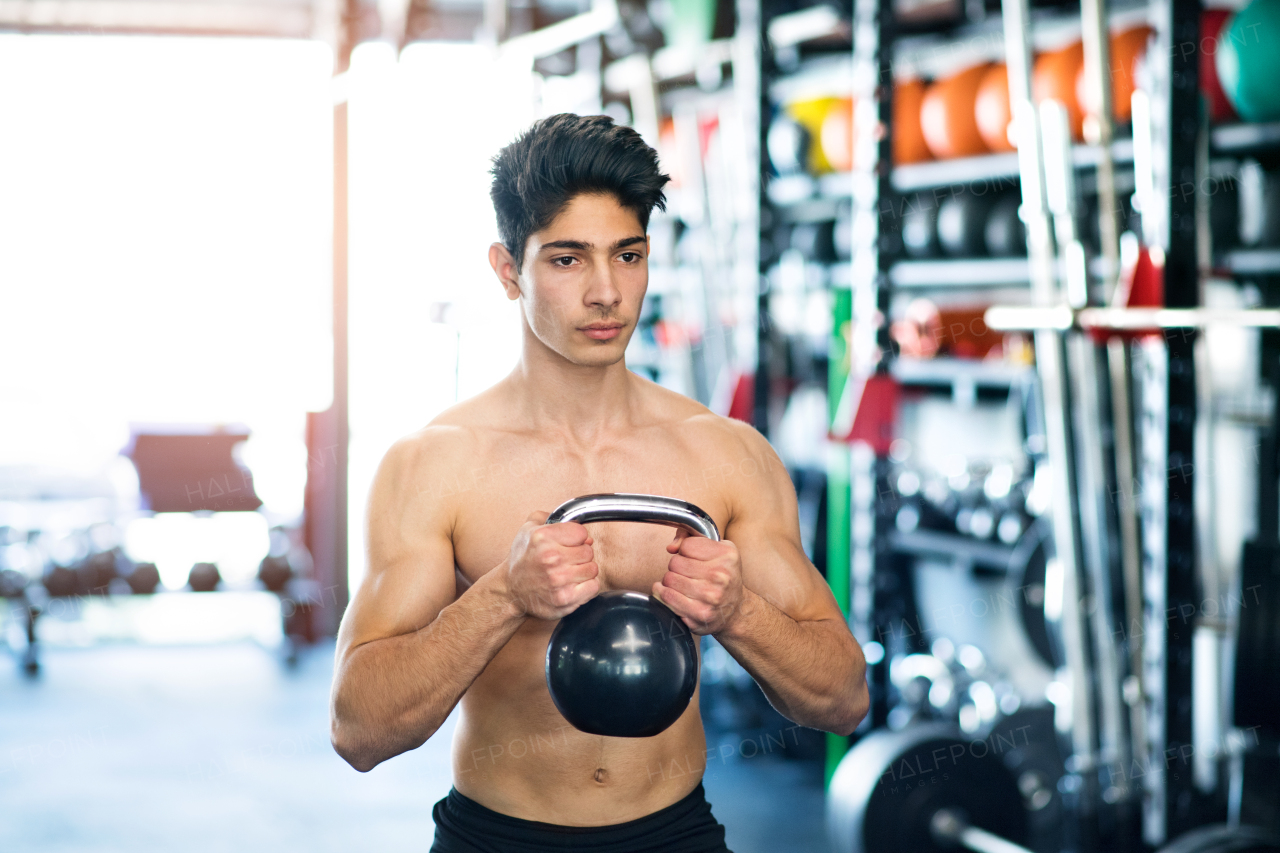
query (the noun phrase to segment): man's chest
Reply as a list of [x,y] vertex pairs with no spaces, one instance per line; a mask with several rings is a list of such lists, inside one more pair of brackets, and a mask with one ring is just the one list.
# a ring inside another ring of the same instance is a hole
[[[586,494],[623,492],[662,495],[695,503],[711,515],[723,533],[728,520],[728,502],[718,463],[694,459],[676,447],[636,447],[614,448],[588,455],[571,453],[551,447],[529,448],[522,454],[498,454],[477,462],[466,488],[457,492],[453,540],[457,569],[471,583],[506,559],[519,528],[533,511],[550,512],[566,500]],[[671,528],[652,524],[609,522],[588,525],[605,589],[630,589],[646,592],[664,574],[670,557],[665,548],[676,532]]]

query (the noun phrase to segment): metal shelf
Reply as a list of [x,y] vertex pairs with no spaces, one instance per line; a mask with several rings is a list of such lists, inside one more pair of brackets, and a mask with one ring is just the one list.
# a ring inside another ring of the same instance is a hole
[[[904,193],[926,189],[971,184],[983,181],[999,181],[1011,187],[1015,185],[1019,174],[1017,153],[1001,153],[912,164],[895,167],[890,176],[895,190]],[[819,175],[798,174],[775,177],[769,182],[768,193],[771,203],[780,207],[799,204],[814,198],[838,199],[851,198],[855,176],[850,171]],[[1091,168],[1097,165],[1100,153],[1098,147],[1080,145],[1073,148],[1073,160],[1077,168]],[[1115,142],[1112,147],[1114,162],[1132,162],[1133,143],[1128,139]]]
[[890,374],[901,385],[929,385],[934,386],[961,383],[973,386],[1007,388],[1029,380],[1034,376],[1034,367],[1021,366],[968,359],[944,358],[922,360],[899,358],[891,363]]
[[891,171],[891,179],[894,189],[900,192],[907,192],[934,187],[996,179],[1016,179],[1019,173],[1017,153],[1003,153],[927,162],[898,166]]
[[1219,260],[1218,266],[1227,270],[1231,273],[1240,275],[1257,274],[1280,274],[1280,249],[1245,249],[1225,253]]
[[957,534],[924,530],[916,530],[908,533],[897,531],[890,534],[890,546],[897,551],[922,556],[934,556],[992,567],[1005,568],[1009,566],[1014,549],[1006,545],[978,540]]
[[1210,143],[1214,153],[1245,153],[1260,149],[1280,147],[1280,122],[1260,124],[1240,124],[1226,125],[1213,128],[1210,135]]
[[[995,180],[1012,182],[1018,178],[1019,172],[1017,152],[1011,152],[912,164],[895,167],[890,175],[895,190],[902,192]],[[1101,154],[1099,146],[1077,145],[1072,150],[1073,163],[1078,168],[1096,167]],[[1131,162],[1133,157],[1133,145],[1130,139],[1121,139],[1112,143],[1112,157],[1115,162]]]
[[895,264],[888,270],[892,285],[899,288],[1001,287],[1013,285],[1028,285],[1030,281],[1030,268],[1028,259],[1024,257],[990,258],[904,261]]

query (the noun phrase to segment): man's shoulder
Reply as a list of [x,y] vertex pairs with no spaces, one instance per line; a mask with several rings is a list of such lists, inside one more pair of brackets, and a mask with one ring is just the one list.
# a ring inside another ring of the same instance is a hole
[[396,440],[384,455],[383,467],[398,470],[413,489],[421,489],[424,480],[441,481],[452,477],[463,471],[474,469],[478,462],[488,458],[510,428],[510,419],[503,419],[499,414],[502,402],[490,389],[476,396],[455,404],[436,415],[428,424]]
[[455,462],[471,452],[474,438],[470,430],[458,425],[433,422],[396,440],[387,450],[383,457],[382,466],[385,473],[394,479],[417,481],[424,475],[436,475],[447,472]]
[[750,424],[717,414],[701,404],[673,392],[667,391],[685,402],[673,408],[672,430],[679,434],[687,446],[700,458],[710,462],[732,461],[736,465],[750,458],[759,466],[771,467],[777,456],[766,438]]

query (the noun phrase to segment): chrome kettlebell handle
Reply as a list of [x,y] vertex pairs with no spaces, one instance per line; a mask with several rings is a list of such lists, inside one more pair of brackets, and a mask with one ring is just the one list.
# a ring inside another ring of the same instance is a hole
[[585,495],[566,501],[551,512],[545,523],[577,522],[583,524],[600,521],[621,521],[649,523],[681,528],[715,541],[720,541],[720,533],[714,521],[704,510],[688,502],[668,497],[642,494],[617,493]]

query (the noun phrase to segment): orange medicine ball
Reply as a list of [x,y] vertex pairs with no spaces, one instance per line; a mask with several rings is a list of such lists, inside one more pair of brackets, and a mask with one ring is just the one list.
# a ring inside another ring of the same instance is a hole
[[894,88],[892,111],[892,154],[894,163],[900,165],[924,161],[932,159],[921,128],[921,107],[925,92],[925,84],[918,78],[897,83]]
[[990,68],[980,82],[975,105],[975,117],[979,132],[986,145],[994,152],[1013,152],[1016,148],[1009,142],[1008,129],[1011,119],[1011,113],[1007,66],[1002,62]]
[[1077,98],[1076,83],[1083,64],[1083,52],[1082,43],[1078,41],[1065,48],[1042,55],[1035,60],[1032,77],[1032,96],[1037,103],[1052,99],[1060,102],[1066,107],[1070,131],[1074,140],[1082,140],[1083,114]]
[[[1111,87],[1113,115],[1116,120],[1127,123],[1131,118],[1132,105],[1131,100],[1136,87],[1135,79],[1137,66],[1146,51],[1149,37],[1153,31],[1148,27],[1138,26],[1111,36],[1110,43]],[[1082,110],[1091,114],[1097,112],[1097,106],[1093,102],[1086,83],[1083,63],[1077,77],[1077,98]]]
[[920,122],[924,137],[930,151],[938,158],[971,156],[985,153],[989,150],[980,133],[975,118],[975,106],[979,85],[991,66],[984,64],[967,69],[933,84],[926,91],[921,109]]

